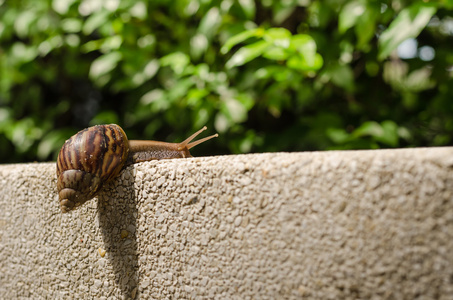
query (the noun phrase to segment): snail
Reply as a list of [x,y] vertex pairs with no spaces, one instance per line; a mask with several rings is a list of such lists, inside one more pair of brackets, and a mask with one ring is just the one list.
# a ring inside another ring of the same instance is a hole
[[57,188],[59,195],[60,208],[63,213],[70,211],[96,196],[104,184],[116,177],[123,167],[135,163],[159,159],[181,158],[192,157],[188,149],[219,135],[215,134],[192,142],[194,138],[208,128],[204,127],[180,143],[169,143],[157,141],[149,141],[129,140],[121,127],[115,124],[108,125],[98,125],[82,130],[67,140],[60,150],[57,160]]

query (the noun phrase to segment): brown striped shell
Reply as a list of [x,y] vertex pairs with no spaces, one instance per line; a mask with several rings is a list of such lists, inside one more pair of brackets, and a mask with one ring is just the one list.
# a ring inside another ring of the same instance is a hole
[[124,165],[154,160],[192,157],[189,150],[199,144],[218,136],[218,133],[195,141],[192,140],[208,127],[205,126],[180,143],[170,143],[158,141],[146,141],[128,140],[123,130],[116,124],[94,126],[81,131],[67,140],[60,151],[57,162],[57,185],[61,210],[67,212],[95,197],[104,184],[117,176]]
[[59,153],[57,161],[57,186],[59,197],[60,205],[62,212],[67,212],[89,200],[96,196],[98,192],[104,184],[118,175],[125,163],[129,153],[129,145],[127,137],[122,128],[114,124],[108,125],[99,125],[87,128],[79,132],[66,141]]

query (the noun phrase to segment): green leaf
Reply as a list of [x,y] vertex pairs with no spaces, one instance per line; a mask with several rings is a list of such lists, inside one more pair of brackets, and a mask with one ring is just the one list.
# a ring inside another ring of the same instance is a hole
[[251,0],[239,0],[238,2],[242,9],[248,19],[254,19],[255,15],[256,8],[255,5],[255,1]]
[[217,112],[215,119],[214,124],[216,131],[220,132],[221,133],[226,132],[231,126],[232,125],[230,120],[221,112],[219,112],[218,114]]
[[236,101],[237,99],[247,111],[251,109],[255,103],[253,98],[248,94],[246,93],[241,93],[243,94],[239,94],[235,97]]
[[222,20],[219,9],[216,7],[212,7],[204,16],[200,22],[200,25],[198,29],[198,32],[202,34],[208,38],[209,41],[215,34],[222,21]]
[[261,37],[264,33],[265,32],[263,28],[254,28],[256,29],[251,29],[240,33],[229,38],[222,47],[221,50],[221,54],[225,54],[231,50],[231,48],[244,41],[250,38],[255,37]]
[[382,60],[389,56],[391,52],[397,48],[400,44],[400,43],[409,38],[416,38],[425,26],[426,26],[437,9],[436,5],[432,3],[417,2],[409,7],[402,10],[396,18],[392,22],[388,28],[383,32],[379,38],[379,50],[378,59]]
[[288,48],[290,45],[290,41],[292,36],[290,32],[287,29],[283,28],[269,28],[265,33],[263,37],[263,39],[277,46],[284,48]]
[[190,89],[186,96],[187,98],[187,105],[191,107],[195,107],[198,104],[206,97],[209,95],[209,91],[205,89]]
[[334,84],[345,89],[349,92],[352,92],[354,89],[354,74],[350,66],[348,65],[342,65],[338,64],[329,68],[327,71],[328,76],[330,76],[330,78]]
[[444,5],[445,8],[449,9],[453,9],[453,0],[444,0],[440,2]]
[[93,61],[90,68],[89,75],[92,79],[96,80],[97,78],[110,72],[116,67],[118,63],[122,58],[122,54],[119,52],[112,52],[107,54],[106,54],[99,57]]
[[388,120],[387,121],[383,121],[381,124],[383,130],[383,134],[380,136],[376,136],[376,140],[392,147],[397,147],[399,138],[398,131],[398,127],[396,123],[392,121]]
[[33,24],[37,18],[36,12],[32,10],[24,10],[23,12],[18,15],[15,21],[14,26],[16,32],[19,37],[24,38],[28,35],[30,31],[33,27]]
[[392,121],[388,120],[384,121],[380,124],[374,121],[369,121],[364,123],[351,134],[351,138],[356,139],[360,137],[368,136],[372,137],[375,141],[380,142],[389,146],[394,147],[398,146],[398,138],[399,140],[398,131],[398,127],[396,123]]
[[12,126],[9,129],[6,133],[11,141],[15,146],[17,151],[24,153],[32,146],[35,140],[40,140],[44,131],[36,125],[32,118],[28,117],[18,121]]
[[198,60],[201,56],[207,50],[209,46],[209,42],[207,36],[201,33],[198,33],[192,37],[190,43],[191,47],[190,51],[191,55],[194,59]]
[[376,24],[377,20],[380,15],[378,8],[374,7],[372,3],[369,3],[368,6],[364,12],[360,17],[357,24],[354,29],[358,39],[357,47],[361,49],[367,50],[367,48],[371,47],[369,42],[371,38],[373,38],[375,34]]
[[226,68],[230,69],[237,66],[240,66],[262,55],[268,48],[271,44],[268,42],[263,40],[243,47],[236,52],[226,64]]
[[163,90],[159,89],[153,89],[143,95],[140,99],[140,103],[145,106],[150,104],[154,102],[162,102],[165,97]]
[[410,91],[417,92],[432,88],[436,85],[435,81],[431,78],[432,70],[431,68],[427,67],[412,71],[410,74],[408,74],[403,83],[405,89]]
[[339,17],[339,24],[338,26],[339,32],[343,34],[345,32],[350,28],[356,25],[357,22],[361,15],[365,12],[366,8],[366,4],[362,1],[360,0],[356,0],[358,1],[353,1],[349,2],[344,6],[340,12]]
[[223,113],[228,119],[230,121],[234,123],[240,123],[246,120],[247,120],[247,110],[246,108],[241,102],[234,98],[229,98],[222,101],[221,110]]
[[66,18],[68,19],[63,19],[61,22],[61,27],[63,30],[64,31],[68,33],[77,33],[81,31],[82,27],[82,22],[80,19],[74,18]]
[[294,69],[302,71],[313,71],[318,70],[322,67],[323,63],[323,59],[322,59],[321,55],[320,55],[316,53],[315,55],[295,55],[288,59],[287,64],[288,67]]
[[317,70],[321,68],[323,64],[323,60],[320,54],[316,53],[316,44],[312,37],[308,35],[303,34],[299,34],[293,36],[291,40],[290,49],[297,52],[295,55],[288,59],[287,65],[291,68],[304,71]]
[[272,46],[266,50],[263,54],[263,57],[273,60],[285,60],[288,58],[288,54],[284,49],[279,47]]
[[[48,159],[49,155],[53,152],[58,154],[58,151],[64,143],[64,142],[73,132],[69,133],[68,130],[60,130],[56,129],[51,131],[44,136],[39,142],[36,155],[41,160]],[[100,124],[99,122],[95,124]]]
[[342,144],[348,141],[349,137],[349,135],[344,129],[338,128],[329,128],[326,130],[326,134],[334,143],[338,144]]
[[85,22],[83,26],[83,33],[86,35],[92,34],[91,33],[102,25],[108,23],[107,21],[109,16],[109,12],[107,11],[102,11],[91,14]]
[[93,40],[86,43],[82,46],[82,51],[87,53],[93,51],[100,50],[105,53],[112,51],[110,50],[115,50],[120,48],[123,42],[122,36],[117,35],[113,35],[115,36],[108,37],[102,40]]
[[316,51],[316,44],[312,37],[308,35],[304,34],[298,34],[296,35],[295,35],[291,38],[290,47],[295,51],[299,52],[303,54],[309,53],[310,54],[314,54]]
[[129,8],[129,13],[134,17],[141,20],[145,20],[146,19],[148,15],[148,11],[147,6],[144,1],[137,1],[133,6]]
[[357,137],[368,136],[378,137],[383,136],[384,132],[383,129],[380,124],[374,121],[368,121],[364,123],[353,132],[352,132],[351,136],[357,138]]
[[70,7],[73,3],[77,1],[78,0],[53,0],[52,3],[52,8],[58,13],[62,15],[65,15],[68,11]]
[[167,102],[179,102],[179,100],[185,97],[190,89],[193,87],[194,83],[192,79],[190,78],[181,78],[177,81],[176,81],[167,94],[167,99],[164,100]]
[[48,40],[43,41],[38,47],[39,54],[42,56],[45,56],[53,50],[53,49],[61,47],[63,43],[61,36],[57,35],[53,37],[48,39]]
[[254,144],[256,139],[256,135],[254,131],[252,130],[248,130],[242,140],[240,141],[239,146],[239,150],[241,150],[237,153],[246,153],[250,152]]
[[38,56],[38,50],[35,45],[27,46],[23,43],[19,42],[15,42],[12,46],[10,50],[10,59],[14,59],[18,62],[24,63],[32,61]]
[[272,78],[276,73],[287,68],[280,66],[276,66],[270,65],[272,66],[266,66],[258,69],[254,72],[254,76],[258,79],[265,79]]
[[180,52],[175,52],[167,55],[161,58],[160,61],[162,66],[170,66],[176,74],[182,74],[184,70],[190,63],[190,59],[188,55],[184,53]]

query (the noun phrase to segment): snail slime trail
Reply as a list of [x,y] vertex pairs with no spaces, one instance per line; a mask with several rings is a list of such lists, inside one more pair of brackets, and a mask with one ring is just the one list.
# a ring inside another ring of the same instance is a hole
[[60,208],[63,213],[70,211],[96,196],[104,184],[116,177],[124,166],[135,163],[146,161],[164,159],[193,157],[188,150],[199,144],[218,136],[218,133],[192,142],[192,140],[207,128],[206,126],[201,129],[180,143],[171,143],[156,141],[129,140],[121,127],[115,124],[109,125],[98,125],[82,130],[67,140],[60,150],[57,160],[57,188],[59,195]]

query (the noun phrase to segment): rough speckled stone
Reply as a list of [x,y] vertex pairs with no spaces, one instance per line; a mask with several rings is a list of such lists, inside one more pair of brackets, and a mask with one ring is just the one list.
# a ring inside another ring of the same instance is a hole
[[225,299],[298,299],[302,297],[324,299],[451,299],[453,292],[453,148],[257,154],[156,161],[133,165],[124,170],[116,180],[105,186],[98,198],[67,214],[60,214],[56,190],[55,163],[6,165],[0,166],[0,298],[60,299],[64,298],[99,299],[163,298],[186,299],[220,298]]

